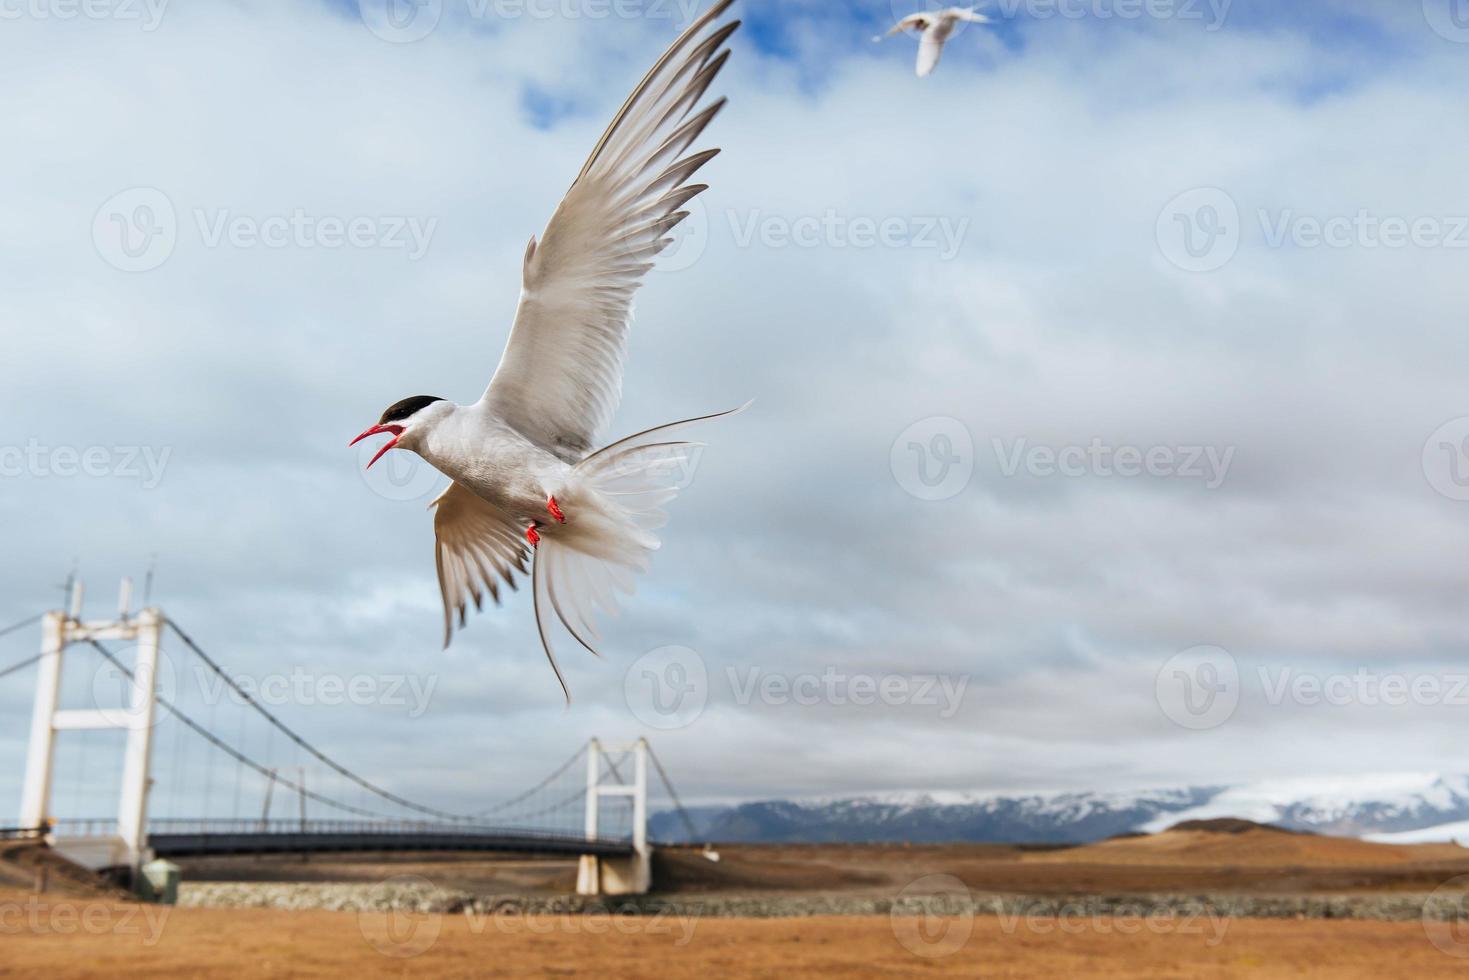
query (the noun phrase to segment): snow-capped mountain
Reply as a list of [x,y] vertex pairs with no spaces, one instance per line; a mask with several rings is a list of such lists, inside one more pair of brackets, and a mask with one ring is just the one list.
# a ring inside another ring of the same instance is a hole
[[[1410,773],[1340,778],[1277,780],[1234,786],[1189,787],[1101,793],[1079,792],[1009,796],[972,793],[909,793],[839,799],[761,801],[734,806],[697,808],[692,813],[699,839],[732,842],[999,842],[1078,843],[1131,832],[1155,832],[1185,820],[1237,817],[1294,829],[1381,839],[1446,840],[1469,836],[1469,776]],[[655,838],[673,841],[688,838],[682,822],[674,813],[659,813],[651,821]]]

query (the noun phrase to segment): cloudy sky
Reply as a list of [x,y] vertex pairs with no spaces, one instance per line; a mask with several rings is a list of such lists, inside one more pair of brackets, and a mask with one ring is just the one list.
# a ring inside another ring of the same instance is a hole
[[[967,26],[930,79],[913,77],[914,38],[870,41],[910,4],[740,0],[747,22],[717,89],[731,98],[710,136],[723,149],[686,231],[640,294],[621,411],[610,436],[756,399],[750,412],[711,429],[651,572],[608,631],[604,662],[565,648],[569,709],[537,646],[527,592],[486,613],[443,652],[428,503],[441,481],[403,458],[370,474],[347,441],[399,397],[425,392],[472,402],[498,362],[516,299],[520,258],[627,91],[688,18],[689,0],[430,0],[423,4],[105,0],[85,14],[59,0],[1,0],[1,220],[0,373],[0,627],[56,604],[74,565],[89,584],[89,614],[108,614],[118,577],[157,567],[152,599],[294,726],[337,758],[405,795],[457,810],[487,803],[537,779],[593,735],[616,741],[647,733],[686,797],[703,801],[912,790],[1092,789],[1410,770],[1462,770],[1469,570],[1468,202],[1463,176],[1469,23],[1442,2],[997,0],[994,27]],[[180,813],[259,807],[259,779],[237,791],[198,745],[186,761],[161,729],[157,800]],[[116,740],[101,732],[63,740],[56,813],[109,812]],[[292,766],[170,639],[171,691],[199,717],[274,765]],[[17,809],[35,670],[0,679],[0,812]],[[106,700],[93,653],[69,652],[67,704]],[[0,669],[35,652],[38,628],[0,639]]]

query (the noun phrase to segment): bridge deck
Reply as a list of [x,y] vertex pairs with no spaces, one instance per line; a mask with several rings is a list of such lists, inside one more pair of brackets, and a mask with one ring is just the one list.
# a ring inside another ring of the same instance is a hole
[[236,854],[265,854],[364,851],[450,851],[516,852],[570,857],[585,854],[614,857],[632,855],[631,842],[611,840],[584,840],[567,837],[547,837],[508,834],[460,833],[446,830],[427,832],[364,831],[175,833],[149,834],[149,846],[160,858]]

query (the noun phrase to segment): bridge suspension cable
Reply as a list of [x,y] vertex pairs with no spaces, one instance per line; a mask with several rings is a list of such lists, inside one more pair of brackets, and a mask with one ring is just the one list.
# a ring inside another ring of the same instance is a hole
[[[473,815],[454,813],[414,802],[380,787],[325,755],[259,703],[225,670],[170,618],[165,625],[196,655],[237,694],[251,707],[298,746],[343,777],[381,798],[410,810],[451,821],[464,821],[473,819]],[[275,777],[281,785],[294,786],[290,782],[280,777]]]
[[0,678],[3,678],[35,664],[41,660],[45,653],[35,655],[0,671]]
[[[338,801],[308,789],[237,751],[160,695],[155,695],[157,704],[169,712],[182,723],[220,750],[279,785],[295,791],[307,798],[339,810],[374,819],[392,819],[387,815]],[[100,654],[130,680],[134,679],[133,672],[108,650],[95,640],[90,639],[85,642]]]
[[[508,809],[530,799],[549,786],[558,778],[564,774],[575,764],[584,759],[587,749],[584,745],[560,766],[536,785],[517,795],[478,812],[474,816],[479,818]],[[585,795],[586,790],[583,785],[579,795]],[[522,814],[528,816],[538,815],[534,814]]]
[[688,837],[688,843],[697,843],[697,831],[690,815],[681,802],[666,771],[649,744],[647,751],[678,815],[685,826]]
[[[43,657],[45,653],[40,653],[0,670],[0,679],[20,671],[39,662]],[[10,625],[0,630],[0,638],[37,624],[44,618],[44,614],[39,614]]]
[[0,630],[0,638],[37,624],[44,618],[44,614],[39,614],[27,618],[19,622],[15,623]]

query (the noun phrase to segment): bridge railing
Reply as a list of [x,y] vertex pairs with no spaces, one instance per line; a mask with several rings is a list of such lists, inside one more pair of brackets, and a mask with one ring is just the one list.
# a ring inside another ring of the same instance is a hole
[[57,837],[74,838],[107,837],[120,835],[119,823],[116,818],[66,818],[51,821],[50,828]]
[[41,836],[42,832],[34,828],[0,828],[0,840],[21,840],[33,838]]
[[[584,835],[566,831],[550,831],[540,828],[477,824],[469,822],[398,820],[394,821],[294,819],[224,819],[156,818],[148,821],[148,835],[192,835],[381,834],[411,835],[450,834],[461,836],[514,837],[551,841],[584,840]],[[118,834],[118,821],[108,818],[70,818],[56,821],[53,826],[57,836],[73,838],[108,837]],[[600,835],[596,840],[604,842],[621,842],[627,838]]]

